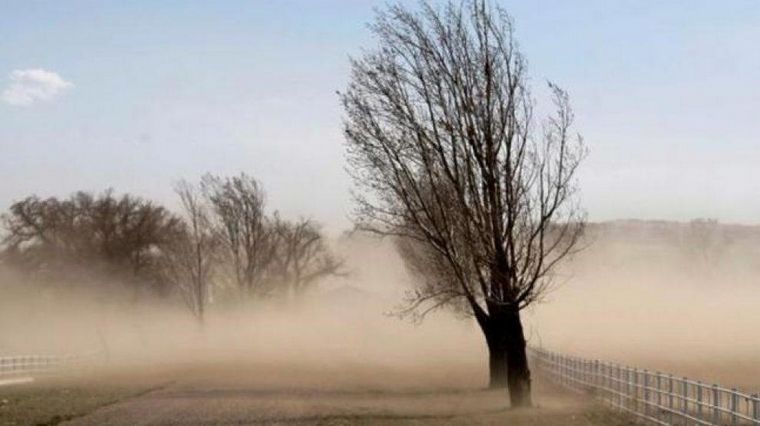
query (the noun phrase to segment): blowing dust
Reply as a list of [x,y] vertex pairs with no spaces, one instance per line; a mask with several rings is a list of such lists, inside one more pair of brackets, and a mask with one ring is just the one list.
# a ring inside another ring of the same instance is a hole
[[[411,282],[391,242],[364,238],[343,238],[336,246],[348,264],[349,276],[322,281],[311,293],[296,300],[274,300],[224,306],[212,305],[202,325],[176,300],[135,298],[118,292],[50,286],[35,288],[6,272],[0,279],[0,354],[69,354],[98,353],[114,369],[164,368],[186,370],[224,368],[231,377],[255,372],[258,383],[274,386],[311,386],[324,388],[482,388],[487,382],[487,354],[482,336],[473,320],[463,320],[445,312],[436,312],[417,325],[391,315]],[[759,271],[757,241],[744,230],[721,229],[730,236],[716,241],[696,238],[687,224],[621,223],[591,226],[587,239],[588,246],[559,272],[556,289],[524,314],[529,344],[588,357],[608,360],[744,387],[760,386],[751,377],[760,377],[760,342],[757,337],[760,314],[756,277]]]
[[545,302],[530,309],[526,315],[533,344],[593,359],[601,359],[727,385],[735,385],[756,390],[760,388],[760,341],[757,337],[760,323],[760,293],[757,278],[760,274],[760,228],[756,227],[699,222],[692,223],[621,221],[590,226],[586,241],[587,247],[565,267],[556,280],[559,285],[545,298]]
[[348,275],[322,281],[313,291],[295,299],[212,304],[201,325],[178,300],[143,297],[136,300],[127,292],[120,294],[111,287],[102,291],[91,288],[61,288],[52,283],[42,288],[28,286],[19,278],[6,273],[0,281],[3,296],[0,300],[0,354],[54,354],[58,355],[96,353],[114,370],[166,369],[187,371],[214,370],[215,375],[255,375],[258,384],[276,386],[313,386],[322,389],[334,387],[397,388],[480,388],[487,380],[486,352],[482,339],[473,322],[460,320],[442,312],[430,316],[424,323],[414,324],[393,315],[409,283],[401,261],[389,242],[360,238],[341,240],[337,248],[347,264]]

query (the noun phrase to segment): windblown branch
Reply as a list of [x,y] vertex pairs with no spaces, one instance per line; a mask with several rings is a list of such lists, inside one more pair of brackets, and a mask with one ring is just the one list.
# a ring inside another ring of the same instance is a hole
[[472,1],[459,6],[450,3],[440,11],[425,3],[418,14],[396,5],[381,13],[372,27],[381,47],[353,60],[350,86],[341,96],[346,115],[349,169],[356,184],[358,227],[400,238],[400,247],[409,267],[425,277],[408,305],[425,313],[428,306],[466,306],[477,316],[497,306],[521,309],[538,299],[550,287],[555,267],[572,252],[583,231],[584,215],[577,202],[576,171],[586,151],[581,138],[572,134],[573,115],[567,94],[556,85],[548,84],[556,108],[537,132],[533,117],[534,101],[528,87],[525,62],[513,38],[512,19],[498,7],[488,7],[484,1]]

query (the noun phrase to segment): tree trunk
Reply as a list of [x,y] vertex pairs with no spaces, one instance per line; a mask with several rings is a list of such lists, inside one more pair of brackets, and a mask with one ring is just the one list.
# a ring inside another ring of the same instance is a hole
[[506,339],[507,375],[507,386],[509,391],[511,408],[523,407],[528,407],[532,406],[531,386],[531,378],[528,364],[524,334],[519,311],[514,310],[507,313],[505,318],[506,336],[510,337]]
[[507,388],[507,377],[508,371],[507,356],[507,343],[506,326],[498,320],[503,320],[504,316],[493,315],[489,315],[477,306],[473,305],[473,312],[479,326],[485,338],[489,354],[489,388]]
[[489,327],[483,330],[485,336],[489,354],[489,388],[506,388],[508,381],[507,338],[503,328],[499,327]]

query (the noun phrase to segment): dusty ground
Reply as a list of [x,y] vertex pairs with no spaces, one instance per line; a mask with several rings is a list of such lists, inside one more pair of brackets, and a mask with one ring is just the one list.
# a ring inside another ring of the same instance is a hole
[[0,386],[0,426],[21,425],[55,425],[67,420],[85,415],[107,405],[148,393],[170,383],[166,374],[123,374],[111,372],[102,376],[92,375],[69,377],[57,377],[39,378],[35,381],[27,384]]
[[52,380],[0,390],[6,402],[0,409],[0,425],[43,424],[92,425],[235,425],[258,424],[319,425],[375,425],[398,424],[427,425],[439,424],[456,425],[621,425],[630,423],[585,399],[538,381],[536,387],[537,409],[509,410],[505,392],[485,390],[474,387],[415,387],[412,373],[400,371],[371,372],[361,367],[350,367],[342,371],[330,369],[317,373],[295,366],[285,369],[280,366],[269,365],[251,367],[225,366],[125,373],[106,373],[68,381]]

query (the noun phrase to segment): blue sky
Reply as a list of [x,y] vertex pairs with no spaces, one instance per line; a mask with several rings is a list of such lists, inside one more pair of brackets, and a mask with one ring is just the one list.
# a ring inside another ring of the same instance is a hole
[[[0,9],[0,92],[13,85],[13,71],[41,69],[55,73],[72,86],[25,106],[0,101],[0,210],[28,194],[65,195],[78,189],[130,191],[173,205],[172,183],[180,178],[195,179],[205,172],[231,174],[244,171],[260,178],[267,189],[270,205],[289,216],[310,215],[337,229],[348,226],[349,183],[344,171],[341,111],[335,92],[347,84],[348,56],[373,43],[366,25],[381,2],[356,0],[175,2],[40,1],[5,1]],[[514,16],[519,42],[528,59],[535,86],[540,89],[548,78],[570,91],[579,129],[591,150],[581,172],[582,199],[592,221],[631,217],[685,220],[696,217],[715,217],[726,222],[760,222],[760,118],[760,1],[505,1],[499,2]]]

